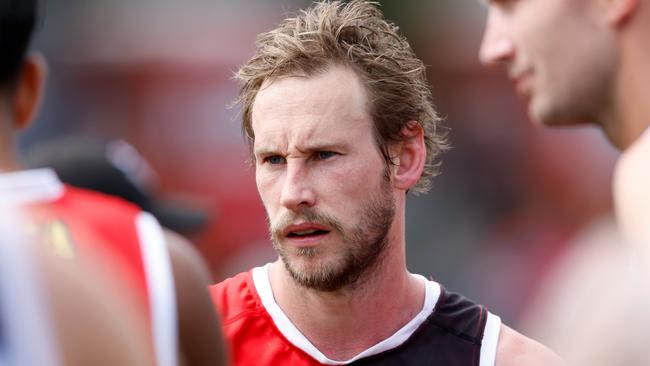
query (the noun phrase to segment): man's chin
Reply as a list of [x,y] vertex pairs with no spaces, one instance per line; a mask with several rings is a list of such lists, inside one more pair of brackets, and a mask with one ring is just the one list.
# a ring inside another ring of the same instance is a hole
[[348,276],[341,276],[341,268],[336,268],[336,263],[332,263],[327,261],[323,261],[323,258],[307,258],[303,257],[289,258],[283,257],[282,259],[286,269],[294,281],[299,285],[306,288],[322,292],[332,292],[340,289],[349,283]]
[[288,258],[286,256],[282,258],[284,264],[286,268],[294,277],[309,278],[314,278],[321,277],[328,273],[331,273],[334,268],[332,264],[325,261],[318,254],[313,256],[292,256]]
[[535,126],[550,127],[568,127],[592,123],[593,121],[588,118],[575,115],[576,114],[562,112],[556,109],[537,107],[532,103],[530,103],[528,112],[530,119]]

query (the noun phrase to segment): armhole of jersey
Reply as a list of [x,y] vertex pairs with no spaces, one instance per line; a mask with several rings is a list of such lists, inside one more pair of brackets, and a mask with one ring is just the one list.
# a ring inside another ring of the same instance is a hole
[[479,366],[494,366],[496,358],[499,336],[501,328],[501,319],[497,316],[488,312],[486,323],[483,334],[481,345]]
[[136,219],[137,230],[140,243],[150,302],[151,320],[157,366],[172,366],[177,364],[178,352],[177,310],[173,272],[169,254],[162,229],[156,219],[149,213],[141,212]]

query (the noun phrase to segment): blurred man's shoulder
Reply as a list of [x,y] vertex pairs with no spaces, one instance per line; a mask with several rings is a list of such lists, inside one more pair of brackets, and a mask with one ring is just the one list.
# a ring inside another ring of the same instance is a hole
[[562,366],[567,365],[555,353],[540,343],[533,340],[502,324],[500,333],[495,366],[511,366],[528,365],[533,366],[537,365],[542,366]]
[[142,211],[138,206],[123,199],[105,194],[81,188],[73,187],[68,185],[64,185],[65,189],[63,196],[61,198],[61,203],[73,206],[77,209],[92,215],[108,215],[122,213],[138,214]]

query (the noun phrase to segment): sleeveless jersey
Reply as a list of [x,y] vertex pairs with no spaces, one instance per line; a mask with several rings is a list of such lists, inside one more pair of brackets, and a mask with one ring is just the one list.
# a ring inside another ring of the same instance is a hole
[[293,324],[274,300],[268,275],[268,265],[235,276],[210,287],[211,296],[219,313],[230,348],[231,358],[235,366],[296,365],[314,366],[319,365],[386,365],[435,366],[493,366],[496,356],[497,343],[501,325],[500,318],[490,313],[483,307],[475,304],[460,295],[447,291],[437,283],[418,275],[425,287],[425,301],[422,309],[413,319],[390,337],[367,349],[351,359],[343,361],[331,360],[319,351]]
[[171,264],[161,227],[152,215],[141,211],[138,207],[120,199],[89,191],[66,186],[59,181],[54,172],[47,168],[27,171],[0,174],[0,191],[5,193],[3,200],[7,204],[22,208],[28,218],[27,234],[49,247],[58,255],[75,260],[90,262],[102,273],[110,273],[109,280],[102,284],[112,286],[129,295],[128,300],[132,302],[149,324],[157,365],[177,365],[177,326],[175,293]]

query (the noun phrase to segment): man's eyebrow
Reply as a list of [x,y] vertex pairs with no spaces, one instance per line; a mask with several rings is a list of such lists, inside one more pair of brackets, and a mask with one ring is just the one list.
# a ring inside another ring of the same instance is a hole
[[316,143],[311,143],[305,144],[307,145],[303,147],[299,150],[316,151],[339,150],[348,146],[348,144],[344,143],[324,143],[314,142]]
[[[307,153],[319,151],[342,150],[347,148],[350,145],[346,143],[336,143],[318,142],[313,143],[307,143],[302,146],[298,147],[297,146],[297,150],[303,153]],[[253,149],[253,154],[256,156],[263,156],[280,154],[282,150],[267,146],[261,146]]]
[[263,147],[255,148],[253,150],[253,154],[256,156],[262,156],[272,154],[276,154],[278,153],[277,149],[271,148],[272,147],[261,146]]

